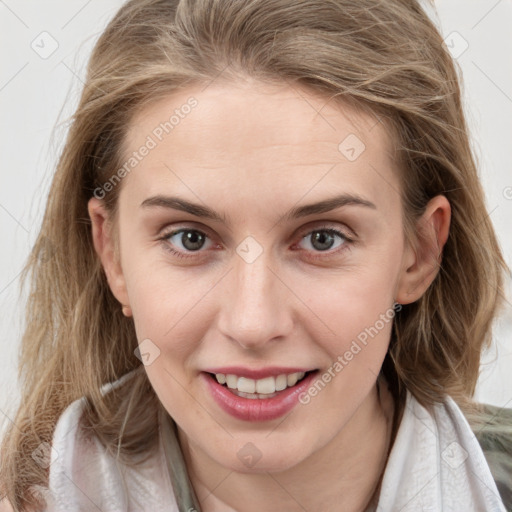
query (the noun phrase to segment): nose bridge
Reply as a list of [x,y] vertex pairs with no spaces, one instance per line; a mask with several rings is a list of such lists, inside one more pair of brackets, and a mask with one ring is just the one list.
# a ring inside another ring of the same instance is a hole
[[230,274],[227,293],[228,298],[223,303],[221,307],[219,326],[224,335],[235,340],[245,348],[256,348],[278,337],[286,335],[291,328],[292,323],[291,312],[284,293],[284,286],[276,276],[267,255],[264,251],[252,261],[241,256],[235,254],[234,267]]

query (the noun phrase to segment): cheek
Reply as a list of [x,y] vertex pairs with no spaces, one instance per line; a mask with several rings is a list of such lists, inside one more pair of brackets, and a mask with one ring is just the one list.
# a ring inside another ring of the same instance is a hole
[[132,306],[134,323],[138,341],[156,354],[151,363],[144,367],[153,388],[166,409],[175,419],[187,418],[191,421],[201,422],[198,412],[190,403],[191,395],[184,390],[194,390],[197,365],[195,361],[205,329],[210,323],[208,309],[204,298],[207,293],[207,287],[203,285],[204,279],[184,279],[182,272],[171,271],[170,267],[139,264],[127,281],[128,292]]
[[189,277],[185,271],[173,269],[165,259],[165,255],[155,248],[144,250],[143,246],[134,242],[131,249],[124,248],[122,264],[138,342],[145,343],[155,352],[164,357],[158,359],[158,363],[147,367],[148,374],[155,371],[160,367],[163,360],[177,367],[182,366],[194,348],[194,340],[199,339],[197,333],[198,323],[192,320],[197,313],[195,306],[206,293],[202,284],[204,280]]
[[[163,248],[157,246],[158,242],[142,240],[142,235],[127,227],[121,234],[121,248],[123,273],[139,339],[147,336],[151,333],[158,338],[163,338],[166,332],[173,328],[176,319],[185,315],[192,306],[195,298],[201,291],[197,285],[201,282],[187,274],[186,271],[173,268],[167,258]],[[125,226],[131,224],[126,221]]]
[[346,360],[357,361],[354,366],[362,365],[373,368],[379,369],[388,347],[394,315],[394,292],[400,269],[400,259],[399,248],[389,246],[365,254],[365,261],[360,260],[345,271],[334,274],[324,274],[316,279],[307,281],[299,294],[308,298],[307,305],[314,314],[308,324],[310,337],[320,343],[333,361],[347,353]]
[[180,279],[179,274],[171,276],[153,269],[146,276],[139,279],[135,279],[128,285],[128,292],[132,308],[137,336],[139,341],[146,338],[150,338],[166,356],[171,356],[170,360],[183,362],[196,348],[195,343],[202,338],[202,330],[210,317],[205,298],[209,289],[202,279]]
[[[329,292],[312,296],[311,309],[319,312],[319,317],[309,322],[310,329],[307,334],[328,356],[328,361],[320,373],[318,381],[301,396],[301,403],[305,405],[312,403],[314,410],[320,411],[325,425],[339,425],[341,417],[348,418],[363,401],[374,385],[381,368],[389,346],[395,313],[393,306],[393,274],[384,272],[360,272],[330,285]],[[343,414],[332,404],[343,404]]]

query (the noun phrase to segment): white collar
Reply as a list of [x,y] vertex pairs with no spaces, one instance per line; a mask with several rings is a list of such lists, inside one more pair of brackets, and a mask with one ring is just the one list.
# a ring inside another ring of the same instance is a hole
[[404,413],[387,463],[383,479],[377,508],[377,512],[389,512],[393,511],[414,512],[462,511],[467,512],[506,512],[490,470],[478,441],[462,412],[451,397],[446,397],[445,404],[436,404],[430,412],[424,407],[407,391]]

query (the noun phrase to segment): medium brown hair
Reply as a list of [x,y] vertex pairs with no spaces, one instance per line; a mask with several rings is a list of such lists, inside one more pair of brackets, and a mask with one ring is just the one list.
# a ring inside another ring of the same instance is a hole
[[[58,417],[75,398],[87,397],[86,419],[106,446],[130,459],[148,451],[157,428],[158,401],[139,360],[133,355],[137,344],[133,320],[125,317],[110,290],[93,246],[87,204],[96,189],[108,181],[125,160],[123,141],[133,115],[151,103],[192,84],[208,83],[222,75],[222,80],[236,80],[245,75],[262,81],[286,82],[369,113],[381,120],[393,136],[403,204],[404,234],[413,244],[417,233],[415,225],[430,198],[444,193],[452,207],[451,229],[438,274],[426,292],[417,302],[404,306],[396,318],[384,370],[401,394],[406,388],[424,405],[441,401],[449,393],[464,410],[469,411],[479,372],[480,354],[491,338],[491,324],[501,300],[502,274],[506,266],[488,216],[463,113],[458,72],[435,26],[416,0],[132,0],[121,8],[99,39],[90,58],[85,85],[54,175],[41,230],[25,269],[24,280],[31,283],[20,361],[21,404],[2,446],[0,481],[15,510],[30,505],[30,486],[47,485],[48,471],[36,464],[30,454],[43,442],[50,442]],[[102,397],[101,386],[134,370],[130,385]],[[110,212],[115,215],[119,185],[103,198]]]

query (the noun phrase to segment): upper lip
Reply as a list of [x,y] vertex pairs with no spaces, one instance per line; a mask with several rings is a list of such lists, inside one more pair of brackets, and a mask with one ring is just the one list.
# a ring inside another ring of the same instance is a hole
[[207,369],[203,371],[214,374],[226,374],[224,375],[232,374],[241,377],[250,378],[256,380],[272,376],[275,377],[279,375],[286,374],[286,375],[296,373],[313,371],[314,369],[310,368],[296,367],[276,367],[276,366],[257,369],[253,369],[241,366],[228,366],[224,367],[219,367]]

